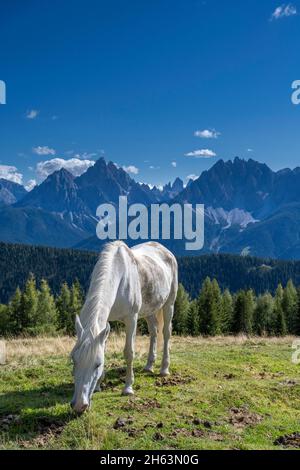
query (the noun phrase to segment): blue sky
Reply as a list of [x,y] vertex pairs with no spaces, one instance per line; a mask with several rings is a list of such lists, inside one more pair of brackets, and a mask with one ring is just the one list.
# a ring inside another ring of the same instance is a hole
[[286,2],[267,0],[156,0],[150,1],[126,0],[42,0],[15,1],[3,0],[0,6],[1,23],[0,34],[0,79],[7,83],[7,105],[0,105],[0,175],[23,180],[41,180],[57,164],[52,159],[75,160],[65,164],[79,172],[89,162],[102,155],[133,172],[132,176],[141,181],[160,184],[179,176],[198,175],[220,158],[249,157],[265,162],[274,169],[298,166],[300,150],[300,107],[291,103],[291,83],[300,77],[300,1]]

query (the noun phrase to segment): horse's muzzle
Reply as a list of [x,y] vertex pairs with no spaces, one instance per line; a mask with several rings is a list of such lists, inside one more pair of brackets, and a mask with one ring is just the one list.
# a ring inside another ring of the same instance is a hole
[[78,414],[82,414],[83,413],[89,408],[89,404],[87,403],[78,403],[78,404],[71,402],[70,405],[74,411]]

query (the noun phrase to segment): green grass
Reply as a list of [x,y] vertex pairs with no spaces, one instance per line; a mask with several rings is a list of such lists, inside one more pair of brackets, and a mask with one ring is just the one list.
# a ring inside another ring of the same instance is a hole
[[[35,354],[34,350],[26,354],[14,350],[18,344],[17,340],[8,345],[8,364],[0,367],[0,449],[150,449],[283,449],[273,443],[279,436],[300,432],[300,366],[292,363],[292,340],[242,339],[219,338],[215,340],[174,338],[172,349],[172,376],[164,381],[156,375],[150,376],[143,373],[142,368],[145,362],[145,352],[146,337],[138,340],[142,352],[135,361],[136,381],[134,398],[121,397],[124,364],[121,352],[121,343],[107,354],[107,373],[104,390],[94,396],[91,410],[78,418],[71,411],[69,405],[73,389],[70,363],[67,355],[59,347]],[[117,418],[124,419],[124,426],[114,429]]]

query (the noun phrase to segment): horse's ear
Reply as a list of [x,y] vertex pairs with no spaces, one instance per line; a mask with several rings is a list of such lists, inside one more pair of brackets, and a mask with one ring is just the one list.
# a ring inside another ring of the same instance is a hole
[[100,333],[97,338],[98,339],[100,344],[104,344],[109,334],[110,330],[110,324],[107,322],[106,326]]
[[81,339],[82,336],[84,331],[78,315],[76,315],[76,316],[75,326],[76,332],[78,339]]

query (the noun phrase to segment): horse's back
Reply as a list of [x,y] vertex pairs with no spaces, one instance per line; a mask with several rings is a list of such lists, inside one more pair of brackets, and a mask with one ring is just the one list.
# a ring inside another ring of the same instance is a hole
[[142,305],[141,314],[146,316],[152,314],[162,308],[168,302],[174,302],[176,297],[177,289],[177,261],[173,254],[166,248],[160,244],[155,242],[148,242],[136,246],[131,249],[136,261],[140,280],[142,299]]

